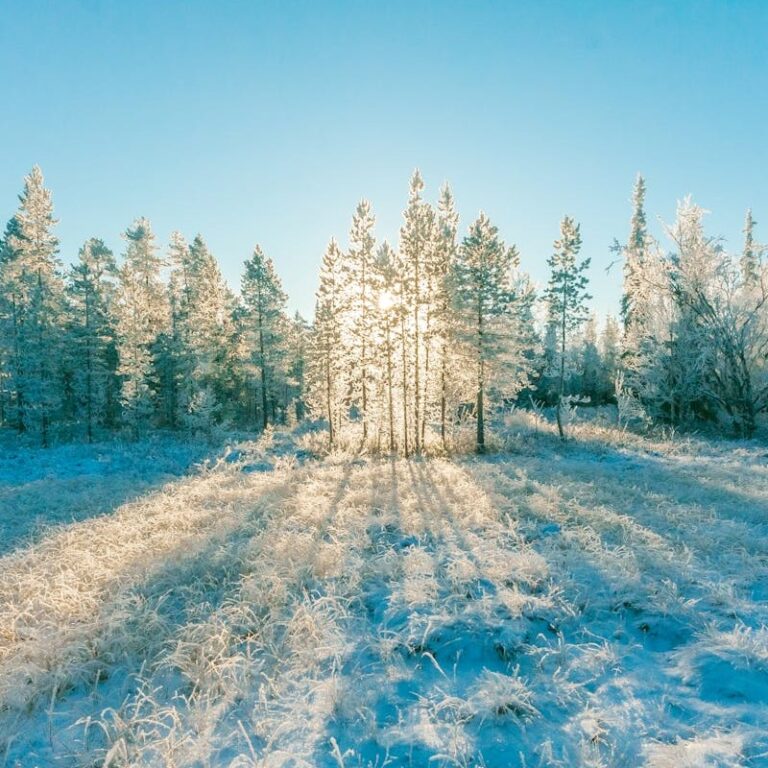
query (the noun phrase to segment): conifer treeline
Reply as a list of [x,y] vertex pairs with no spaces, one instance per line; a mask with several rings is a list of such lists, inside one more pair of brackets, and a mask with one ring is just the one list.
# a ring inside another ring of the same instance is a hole
[[443,186],[435,208],[423,199],[423,183],[417,171],[413,176],[397,250],[384,241],[378,248],[373,237],[374,220],[368,201],[361,201],[354,216],[346,252],[332,239],[323,258],[313,331],[307,393],[314,411],[328,419],[330,445],[357,428],[360,445],[408,453],[419,452],[429,443],[448,445],[453,426],[464,417],[475,420],[477,451],[485,450],[485,421],[490,404],[553,404],[560,435],[565,436],[565,413],[573,401],[592,404],[617,403],[620,423],[642,426],[654,423],[685,425],[707,422],[730,434],[752,436],[758,414],[768,409],[768,282],[763,247],[755,241],[753,216],[748,212],[743,253],[735,259],[703,231],[703,210],[686,199],[678,207],[676,222],[665,229],[672,249],[666,253],[646,228],[644,179],[637,177],[628,244],[613,246],[625,263],[621,326],[608,316],[600,330],[588,307],[588,258],[582,258],[580,226],[571,217],[564,217],[549,260],[549,281],[537,300],[529,277],[521,271],[516,249],[505,245],[492,223],[482,212],[461,239],[451,190]]
[[125,245],[120,263],[100,239],[91,238],[81,247],[75,264],[65,272],[59,259],[52,200],[38,166],[26,178],[17,214],[9,221],[0,244],[0,422],[47,446],[53,439],[100,439],[120,429],[138,438],[154,427],[208,434],[219,423],[251,429],[302,415],[303,355],[308,326],[298,315],[291,319],[286,314],[284,293],[272,263],[257,246],[246,265],[240,297],[234,296],[223,280],[216,260],[199,234],[190,244],[178,233],[174,233],[166,253],[160,251],[148,219],[138,218],[123,234]]
[[476,448],[484,451],[487,415],[502,403],[557,405],[557,424],[564,433],[564,408],[575,398],[595,404],[616,402],[622,422],[688,424],[706,420],[741,435],[752,435],[758,415],[768,409],[768,286],[763,247],[755,239],[752,213],[746,217],[744,252],[734,258],[703,231],[703,210],[686,200],[679,206],[676,222],[666,230],[672,249],[666,253],[647,231],[644,180],[637,179],[628,243],[613,246],[625,263],[621,323],[607,317],[601,328],[588,310],[587,259],[582,257],[579,224],[565,216],[549,260],[550,280],[538,298],[515,249],[505,244],[496,228],[482,212],[462,237],[451,191],[444,185],[434,206],[424,199],[422,178],[414,173],[397,247],[375,240],[372,207],[362,200],[355,211],[346,249],[332,239],[323,255],[314,322],[287,316],[285,295],[273,264],[257,246],[245,266],[239,297],[226,286],[215,258],[199,234],[190,244],[177,232],[162,252],[146,219],[137,219],[123,234],[125,245],[118,260],[99,238],[86,241],[69,270],[59,260],[52,200],[37,166],[26,179],[19,206],[0,241],[0,424],[45,445],[58,439],[100,439],[121,430],[140,438],[150,429],[162,428],[209,435],[217,426],[256,429],[311,414],[327,420],[329,441],[412,455],[430,446],[450,446],[456,422],[471,419],[476,426]]

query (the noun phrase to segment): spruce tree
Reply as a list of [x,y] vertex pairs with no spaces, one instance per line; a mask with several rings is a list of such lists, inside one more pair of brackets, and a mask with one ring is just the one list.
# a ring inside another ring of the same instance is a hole
[[[180,314],[177,323],[180,327],[181,353],[185,362],[186,380],[183,384],[184,396],[180,414],[184,420],[192,413],[195,425],[208,431],[213,422],[221,421],[225,403],[231,397],[233,384],[233,368],[235,361],[233,313],[234,299],[222,276],[217,262],[199,233],[188,247],[178,280],[183,286]],[[205,423],[202,413],[202,404],[205,404],[205,415],[210,417],[211,423]]]
[[307,383],[307,377],[306,373],[308,362],[310,329],[309,325],[302,315],[297,311],[288,323],[287,330],[287,341],[286,392],[284,401],[289,410],[290,418],[299,422],[305,417],[306,409],[306,400],[305,395]]
[[642,307],[638,307],[644,292],[644,283],[647,277],[644,273],[646,266],[648,243],[647,220],[644,206],[646,193],[646,186],[644,178],[638,174],[633,191],[632,201],[633,205],[633,212],[631,220],[629,237],[626,247],[618,249],[624,251],[624,280],[621,304],[621,316],[627,333],[642,316]]
[[19,237],[21,232],[17,217],[12,217],[8,222],[0,244],[0,424],[12,426],[19,432],[23,431],[23,398],[17,390],[17,378],[14,374],[20,367],[20,308],[17,293],[13,288],[13,268],[11,263],[19,253],[12,245],[12,237]]
[[753,218],[752,210],[748,209],[746,214],[744,230],[744,245],[740,261],[740,266],[742,278],[745,284],[756,285],[759,280],[761,269],[761,246],[755,241],[754,234],[754,229],[757,223]]
[[588,398],[592,405],[598,405],[601,400],[601,376],[602,362],[598,348],[597,323],[595,316],[591,315],[585,323],[580,354],[580,394]]
[[602,402],[610,402],[615,395],[616,385],[616,380],[620,370],[620,361],[621,355],[619,326],[615,318],[610,315],[606,317],[601,336],[599,349],[601,360],[600,391]]

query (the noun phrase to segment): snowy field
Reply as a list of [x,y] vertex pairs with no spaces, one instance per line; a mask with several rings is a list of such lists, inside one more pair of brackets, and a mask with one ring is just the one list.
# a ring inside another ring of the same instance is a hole
[[[482,458],[401,460],[343,457],[306,460],[313,436],[300,439],[298,460],[286,434],[209,455],[199,449],[157,442],[144,457],[140,448],[70,447],[6,457],[0,462],[0,522],[6,554],[0,560],[0,767],[18,766],[317,766],[337,768],[400,766],[653,766],[657,768],[768,766],[768,449],[756,443],[656,442],[593,427],[576,428],[573,441],[561,447],[548,430],[510,432],[505,451]],[[53,522],[71,521],[46,531],[39,526],[48,511]]]

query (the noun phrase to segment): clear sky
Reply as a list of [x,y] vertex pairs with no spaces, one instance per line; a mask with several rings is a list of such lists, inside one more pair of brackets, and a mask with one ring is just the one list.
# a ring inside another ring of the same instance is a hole
[[62,258],[70,262],[87,236],[99,236],[120,252],[120,233],[139,214],[149,217],[164,248],[171,230],[204,235],[232,286],[238,286],[241,266],[257,242],[272,256],[289,292],[291,307],[311,316],[317,269],[326,243],[333,234],[345,244],[353,207],[362,195],[373,201],[379,238],[396,240],[411,171],[419,166],[433,200],[441,181],[451,182],[464,226],[483,208],[521,253],[523,266],[540,282],[560,218],[566,213],[581,221],[585,255],[591,256],[594,305],[601,314],[618,307],[620,269],[605,274],[612,238],[627,236],[631,186],[638,170],[647,177],[649,218],[673,219],[676,200],[689,193],[711,213],[708,227],[738,250],[746,207],[754,208],[759,235],[768,240],[768,2],[647,1],[413,2],[231,2],[0,0],[0,219],[12,216],[25,172],[39,162],[54,193]]

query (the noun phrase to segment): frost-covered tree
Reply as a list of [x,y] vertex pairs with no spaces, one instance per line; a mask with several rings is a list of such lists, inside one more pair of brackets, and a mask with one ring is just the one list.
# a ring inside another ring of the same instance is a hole
[[451,384],[450,373],[454,359],[452,350],[453,322],[453,311],[451,297],[450,278],[457,253],[458,216],[450,187],[446,183],[441,189],[437,212],[436,240],[433,255],[432,269],[433,275],[432,292],[431,333],[438,357],[439,380],[438,385],[441,442],[444,449],[447,441],[447,423]]
[[333,238],[328,245],[322,260],[318,290],[316,296],[315,317],[310,340],[309,389],[310,409],[316,414],[322,414],[328,421],[330,447],[334,448],[345,409],[344,388],[343,383],[346,366],[343,338],[343,317],[344,293],[341,250]]
[[654,351],[659,341],[660,317],[667,314],[669,308],[664,306],[664,297],[668,292],[668,282],[664,260],[655,241],[648,232],[645,208],[646,184],[642,176],[638,175],[633,192],[632,201],[633,208],[627,245],[614,244],[613,250],[621,255],[624,261],[624,276],[621,306],[621,318],[623,327],[622,366],[625,373],[624,381],[628,389],[638,394],[644,377],[643,370],[647,368],[658,350]]
[[278,375],[285,355],[283,341],[286,296],[271,259],[266,256],[257,244],[251,258],[245,262],[245,273],[242,280],[241,293],[244,310],[243,314],[244,326],[249,352],[249,361],[255,369],[257,378],[253,383],[257,392],[258,419],[264,429],[275,421],[278,401]]
[[644,205],[646,193],[646,185],[643,177],[639,174],[636,180],[632,198],[633,210],[628,241],[625,247],[614,246],[615,249],[624,253],[624,270],[623,289],[621,301],[621,315],[625,330],[629,332],[634,324],[642,322],[643,308],[642,304],[646,290],[645,272],[649,242],[646,215]]
[[375,377],[374,352],[372,340],[373,326],[378,298],[373,290],[373,268],[375,241],[373,230],[375,222],[369,201],[363,200],[357,206],[352,222],[349,239],[349,247],[343,265],[346,292],[343,309],[350,354],[348,359],[350,366],[348,373],[352,403],[359,412],[362,425],[362,439],[364,444],[368,442],[370,426],[374,418],[372,398],[375,387]]
[[476,425],[476,449],[479,454],[485,452],[485,413],[487,396],[496,383],[504,396],[514,396],[525,383],[525,361],[522,353],[520,321],[521,307],[530,300],[530,296],[519,291],[523,283],[514,275],[519,263],[516,248],[507,248],[486,215],[482,212],[463,240],[451,272],[451,286],[456,325],[457,339],[464,344],[474,372],[474,390]]
[[72,268],[68,287],[70,326],[70,355],[74,376],[73,382],[79,417],[84,422],[87,441],[92,442],[97,427],[113,427],[119,412],[119,383],[117,377],[117,355],[114,308],[117,267],[113,253],[100,239],[90,237],[80,249],[77,262]]
[[63,382],[62,358],[66,329],[64,287],[58,256],[58,241],[52,231],[55,224],[51,192],[44,186],[44,178],[39,167],[35,166],[26,178],[18,210],[5,236],[0,271],[4,355],[8,369],[8,383],[13,422],[19,431],[24,431],[37,437],[45,447],[49,444],[52,422],[58,416],[62,400]]
[[188,426],[209,431],[211,426],[223,418],[226,404],[233,398],[236,366],[235,328],[233,323],[234,297],[223,279],[217,262],[201,235],[197,235],[188,247],[179,233],[172,235],[170,254],[173,267],[170,282],[173,350],[175,377],[171,380],[176,392],[174,401],[180,421]]
[[193,304],[190,249],[186,240],[180,232],[174,230],[170,237],[167,261],[171,268],[168,286],[170,329],[164,345],[163,353],[166,358],[164,362],[166,394],[169,412],[173,427],[184,422],[195,393],[194,378],[195,362],[190,342],[191,324],[190,311]]
[[21,231],[16,217],[12,217],[8,222],[0,244],[0,424],[11,426],[23,432],[23,396],[20,404],[14,374],[19,364],[19,311],[16,293],[12,288],[11,280],[12,270],[11,263],[18,254],[12,243],[12,237],[20,237]]
[[[378,333],[377,346],[381,351],[383,374],[381,378],[382,397],[385,406],[380,410],[385,416],[387,443],[390,452],[395,452],[398,443],[396,423],[397,419],[396,402],[398,389],[397,374],[397,337],[403,308],[399,294],[399,267],[397,256],[386,240],[378,249],[374,265],[374,284],[378,299],[376,326]],[[402,439],[405,445],[408,429],[406,412],[403,429]],[[403,402],[407,394],[404,390],[400,392],[400,398]]]
[[598,404],[601,399],[601,374],[602,362],[598,348],[597,320],[593,314],[585,321],[580,352],[579,393],[588,398],[592,404]]
[[761,275],[762,257],[763,249],[761,245],[756,242],[754,235],[754,229],[757,223],[754,219],[752,214],[752,210],[748,209],[746,214],[744,230],[744,245],[740,261],[741,276],[745,285],[758,285]]
[[160,273],[164,261],[158,253],[150,223],[146,218],[139,218],[122,234],[127,243],[120,269],[116,305],[116,330],[118,357],[118,373],[121,379],[121,395],[124,420],[137,438],[143,427],[159,409],[162,383],[168,381],[168,376],[157,370],[157,360],[170,326],[170,314],[166,291]]
[[435,216],[431,206],[422,199],[424,183],[417,169],[411,178],[408,204],[404,214],[404,222],[400,234],[400,253],[404,270],[403,277],[404,294],[403,299],[410,312],[410,353],[412,358],[413,402],[413,447],[417,453],[422,450],[426,405],[425,385],[427,378],[425,367],[428,358],[424,338],[427,325],[427,309],[429,294],[430,265],[435,239]]
[[551,270],[548,284],[544,294],[548,309],[548,324],[553,329],[557,343],[558,391],[557,412],[557,423],[560,436],[565,438],[561,412],[565,394],[566,374],[566,358],[569,336],[574,331],[578,329],[587,318],[587,302],[591,297],[586,290],[588,279],[585,273],[590,263],[590,258],[578,259],[582,244],[579,225],[571,218],[567,216],[562,219],[560,228],[561,236],[554,244],[554,252],[547,262]]
[[288,423],[301,421],[305,417],[306,407],[306,376],[310,331],[309,325],[302,315],[297,311],[291,319],[287,320],[285,334],[285,374],[284,378],[285,390],[282,400],[287,410]]
[[606,317],[601,336],[599,348],[601,359],[600,392],[600,398],[602,402],[608,402],[615,398],[615,382],[620,369],[621,361],[621,347],[619,326],[615,318],[610,315]]
[[768,371],[766,365],[768,350],[767,282],[758,258],[744,270],[744,257],[737,268],[716,239],[705,235],[703,225],[704,210],[687,199],[679,205],[676,223],[668,230],[676,248],[671,261],[671,289],[678,308],[676,328],[681,382],[680,408],[684,416],[708,416],[713,404],[718,412],[727,415],[737,433],[750,437],[755,430],[757,414],[768,407]]

